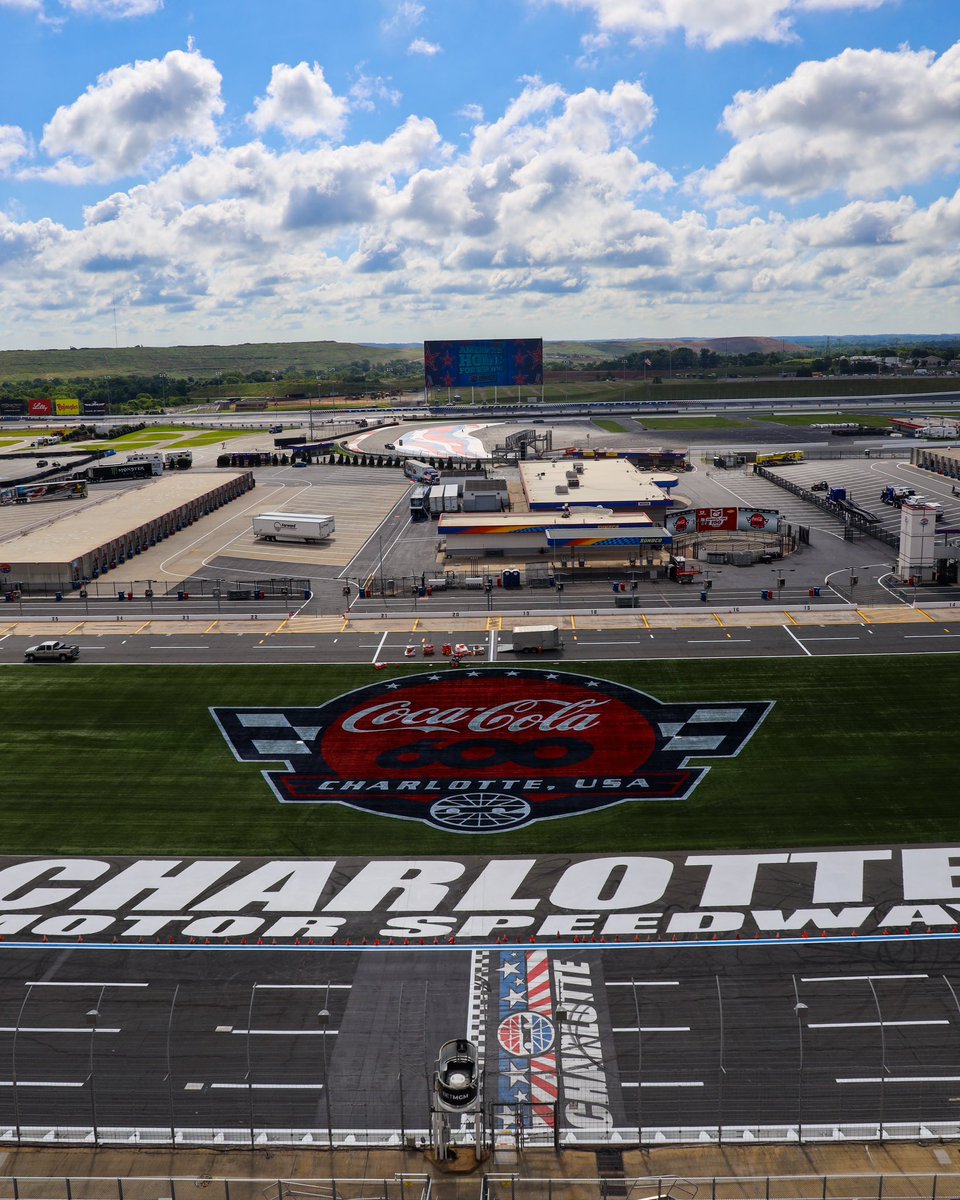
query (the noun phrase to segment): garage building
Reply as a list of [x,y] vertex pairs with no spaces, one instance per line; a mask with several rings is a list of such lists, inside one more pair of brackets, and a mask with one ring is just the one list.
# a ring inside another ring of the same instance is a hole
[[550,559],[579,559],[614,556],[625,559],[637,559],[671,544],[672,536],[642,513],[620,516],[573,512],[570,516],[546,513],[496,514],[441,514],[437,529],[447,556],[469,555],[483,557],[550,555]]
[[117,492],[99,503],[63,515],[48,525],[0,540],[2,588],[5,593],[18,590],[29,593],[78,590],[84,583],[99,577],[252,489],[256,485],[251,472],[237,472],[226,475],[177,473],[145,481],[145,485]]
[[640,512],[653,509],[664,510],[671,504],[669,489],[676,485],[678,477],[659,473],[656,482],[651,474],[641,472],[625,459],[565,460],[521,463],[519,469],[525,497],[531,511],[560,511],[564,508],[601,507],[617,512]]

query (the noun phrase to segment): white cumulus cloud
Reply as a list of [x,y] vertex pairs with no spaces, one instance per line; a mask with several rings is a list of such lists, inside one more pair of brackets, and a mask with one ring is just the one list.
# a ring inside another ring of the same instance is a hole
[[596,33],[588,36],[585,46],[591,52],[606,45],[611,35],[626,37],[639,44],[662,38],[675,32],[681,32],[690,44],[700,44],[712,49],[731,43],[752,40],[783,42],[794,37],[793,18],[804,11],[847,10],[876,8],[896,0],[552,0],[566,7],[593,11],[601,40],[598,44]]
[[27,139],[23,130],[17,126],[0,125],[0,171],[4,171],[19,159],[26,155],[28,147]]
[[442,52],[442,48],[439,44],[428,41],[422,38],[416,38],[409,44],[407,53],[411,54],[432,57]]
[[274,66],[266,97],[257,98],[253,112],[247,119],[261,133],[273,125],[289,138],[302,140],[318,137],[337,139],[343,135],[348,104],[345,99],[336,95],[325,78],[322,67],[315,61],[312,65],[302,61],[296,66],[278,64]]
[[143,61],[118,67],[102,75],[79,99],[58,109],[44,130],[41,146],[50,155],[64,158],[52,168],[51,177],[65,177],[71,169],[88,178],[107,180],[140,171],[148,161],[168,155],[176,144],[207,147],[217,143],[216,119],[225,108],[220,94],[221,76],[213,63],[197,52],[170,51],[163,59]]
[[723,125],[738,143],[716,168],[698,177],[705,192],[724,195],[755,192],[798,199],[838,188],[850,195],[873,196],[960,166],[960,42],[938,57],[929,51],[846,50],[830,60],[803,62],[788,79],[767,89],[739,93],[724,112]]
[[98,16],[110,18],[133,18],[151,15],[163,8],[163,0],[60,0],[61,4],[71,12],[87,16]]

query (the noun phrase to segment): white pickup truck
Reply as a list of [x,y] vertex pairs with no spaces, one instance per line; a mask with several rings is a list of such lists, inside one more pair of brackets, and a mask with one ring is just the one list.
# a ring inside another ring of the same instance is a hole
[[74,645],[55,640],[47,640],[25,650],[25,658],[27,662],[42,661],[65,661],[76,660],[79,656],[79,647]]

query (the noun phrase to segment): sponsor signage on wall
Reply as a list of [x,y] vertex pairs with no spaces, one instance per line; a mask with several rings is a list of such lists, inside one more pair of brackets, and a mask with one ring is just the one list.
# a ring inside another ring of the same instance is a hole
[[33,398],[28,400],[27,407],[28,415],[32,417],[47,417],[53,415],[53,400],[46,398]]
[[57,416],[76,416],[80,414],[80,401],[76,398],[59,398],[54,401],[55,411]]
[[679,535],[720,531],[748,531],[777,533],[780,527],[780,513],[775,510],[748,508],[720,507],[692,509],[671,513],[666,517],[665,525],[668,532]]

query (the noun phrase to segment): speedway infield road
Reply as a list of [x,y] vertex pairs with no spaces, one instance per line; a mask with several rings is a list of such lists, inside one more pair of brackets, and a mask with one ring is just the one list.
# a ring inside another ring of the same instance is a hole
[[[434,647],[433,659],[443,661],[442,646],[462,643],[472,650],[467,662],[532,662],[527,656],[514,655],[509,649],[512,627],[521,624],[557,624],[564,642],[561,654],[548,654],[538,661],[589,662],[601,660],[703,659],[957,653],[960,649],[960,612],[956,607],[895,605],[853,608],[822,605],[790,609],[678,610],[608,615],[542,612],[512,618],[502,615],[440,615],[379,618],[375,616],[300,617],[242,621],[221,619],[216,612],[192,614],[191,620],[155,620],[147,616],[109,620],[11,621],[0,627],[0,665],[22,662],[25,647],[51,636],[80,645],[81,661],[100,664],[189,663],[393,663],[425,659],[424,644]],[[56,664],[37,664],[35,669],[64,669]]]

